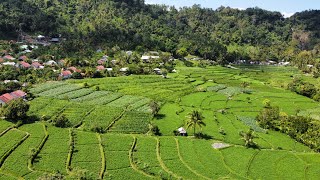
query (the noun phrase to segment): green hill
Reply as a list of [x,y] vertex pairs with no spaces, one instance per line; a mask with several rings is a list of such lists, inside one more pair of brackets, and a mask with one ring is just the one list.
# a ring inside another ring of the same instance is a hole
[[[249,8],[245,10],[234,9],[227,7],[221,7],[215,10],[204,8],[196,5],[179,9],[162,5],[146,5],[143,0],[128,0],[124,1],[102,0],[89,1],[79,0],[64,1],[60,0],[45,1],[35,0],[2,0],[0,4],[0,32],[4,38],[15,37],[18,29],[31,34],[39,33],[50,36],[56,36],[61,35],[69,40],[69,51],[80,51],[80,49],[88,49],[99,46],[106,46],[111,47],[118,46],[122,49],[145,49],[166,51],[178,55],[185,49],[188,53],[220,61],[230,61],[236,59],[264,60],[269,59],[278,60],[294,60],[292,53],[296,55],[302,50],[318,50],[319,39],[318,22],[319,11],[313,10],[297,13],[290,18],[284,18],[280,12],[272,12],[257,8]],[[70,48],[74,46],[79,48]]]

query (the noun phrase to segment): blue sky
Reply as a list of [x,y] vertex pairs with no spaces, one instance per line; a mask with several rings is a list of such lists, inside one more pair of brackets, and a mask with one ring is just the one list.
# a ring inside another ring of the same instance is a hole
[[285,16],[289,16],[296,12],[299,12],[304,10],[313,9],[320,9],[320,1],[318,0],[145,0],[146,3],[153,4],[162,4],[173,5],[177,7],[190,6],[194,4],[199,4],[203,7],[206,7],[215,9],[221,6],[221,5],[225,6],[229,6],[235,8],[245,9],[249,7],[258,7],[269,10],[282,12]]

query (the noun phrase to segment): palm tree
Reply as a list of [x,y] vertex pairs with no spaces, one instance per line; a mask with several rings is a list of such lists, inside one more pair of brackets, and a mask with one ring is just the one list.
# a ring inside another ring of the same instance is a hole
[[187,124],[187,128],[193,127],[193,132],[195,136],[196,125],[197,126],[201,129],[202,129],[202,126],[206,126],[206,125],[203,121],[203,117],[201,113],[202,112],[196,111],[198,110],[194,110],[190,113],[189,114]]
[[241,139],[245,141],[245,146],[248,147],[255,147],[258,145],[252,140],[255,138],[254,134],[254,130],[250,128],[250,130],[246,132],[242,132],[239,134],[243,137]]

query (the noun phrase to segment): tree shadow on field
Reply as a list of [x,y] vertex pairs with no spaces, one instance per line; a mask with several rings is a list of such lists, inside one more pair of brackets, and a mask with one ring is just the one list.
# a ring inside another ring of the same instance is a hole
[[38,155],[34,158],[33,163],[37,163],[43,158],[39,155]]
[[206,134],[199,132],[201,133],[196,133],[195,136],[195,138],[200,139],[210,140],[213,139],[213,136]]
[[41,120],[41,118],[39,116],[35,115],[31,115],[27,117],[23,120],[23,124],[31,124]]
[[167,116],[164,114],[159,114],[155,115],[155,117],[156,120],[161,120],[165,118]]

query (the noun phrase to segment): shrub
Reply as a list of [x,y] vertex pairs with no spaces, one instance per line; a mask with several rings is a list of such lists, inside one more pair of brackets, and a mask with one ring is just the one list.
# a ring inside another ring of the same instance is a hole
[[319,92],[313,96],[313,99],[316,101],[320,101],[320,93]]
[[61,116],[57,116],[53,121],[54,122],[52,122],[54,126],[63,128],[70,127],[71,125],[70,121],[69,121],[65,115],[59,115]]
[[104,133],[105,131],[105,129],[101,126],[97,125],[93,125],[90,129],[91,131],[99,133]]
[[77,79],[82,79],[83,78],[81,74],[79,72],[75,72],[72,74],[72,78]]

